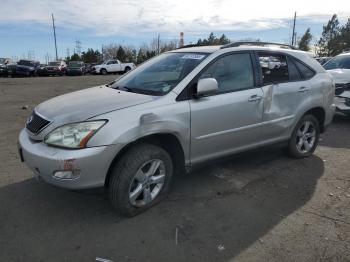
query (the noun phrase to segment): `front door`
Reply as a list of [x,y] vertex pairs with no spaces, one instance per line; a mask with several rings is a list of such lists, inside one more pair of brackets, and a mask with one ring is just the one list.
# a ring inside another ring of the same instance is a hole
[[215,94],[190,101],[191,113],[191,162],[193,163],[239,151],[253,146],[260,142],[261,138],[261,127],[263,107],[263,103],[262,98],[263,94],[262,89],[256,86],[254,79],[254,73],[251,54],[248,52],[241,53],[232,53],[219,58],[208,66],[199,76],[199,79],[204,78],[216,78],[220,89]]

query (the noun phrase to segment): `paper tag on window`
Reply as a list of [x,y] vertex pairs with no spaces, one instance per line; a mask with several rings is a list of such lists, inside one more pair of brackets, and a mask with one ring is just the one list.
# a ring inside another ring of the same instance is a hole
[[186,54],[180,58],[185,59],[193,59],[200,60],[204,58],[205,57],[204,55],[196,54]]

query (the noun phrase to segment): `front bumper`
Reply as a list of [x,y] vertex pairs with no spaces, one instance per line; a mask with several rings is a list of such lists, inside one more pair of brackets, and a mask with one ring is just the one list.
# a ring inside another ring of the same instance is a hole
[[53,69],[55,70],[44,70],[40,73],[43,75],[62,75],[63,73],[64,72],[58,69]]
[[66,74],[69,75],[83,75],[84,72],[82,70],[76,69],[70,69],[66,71]]
[[350,98],[341,97],[339,96],[335,96],[334,98],[334,102],[336,106],[336,111],[345,114],[350,114],[350,104],[346,102],[346,99],[350,99]]
[[[121,144],[106,146],[102,146],[75,150],[58,148],[49,146],[42,142],[30,139],[24,128],[19,135],[19,151],[22,159],[26,164],[35,174],[40,176],[45,182],[61,187],[71,189],[83,189],[104,186],[106,176],[109,168],[115,156],[122,146]],[[73,179],[60,179],[53,176],[56,171],[71,171],[78,175]]]

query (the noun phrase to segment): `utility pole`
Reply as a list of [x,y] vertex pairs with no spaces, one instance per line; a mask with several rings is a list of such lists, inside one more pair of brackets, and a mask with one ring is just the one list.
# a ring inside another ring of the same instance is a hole
[[58,60],[57,47],[56,37],[55,26],[54,16],[52,12],[52,16],[53,30],[54,34],[55,48],[56,57],[56,61]]
[[81,41],[77,39],[76,38],[75,44],[76,44],[75,48],[75,52],[80,56],[81,56],[81,52],[82,48],[81,45]]
[[295,29],[296,17],[296,13],[295,11],[293,26],[292,41],[292,43],[290,44],[294,45],[295,39]]
[[68,47],[66,50],[66,56],[68,60],[70,57],[70,50]]
[[159,55],[160,52],[160,34],[158,34],[157,43],[157,51]]
[[184,33],[182,32],[180,32],[180,36],[179,47],[183,47],[184,45]]

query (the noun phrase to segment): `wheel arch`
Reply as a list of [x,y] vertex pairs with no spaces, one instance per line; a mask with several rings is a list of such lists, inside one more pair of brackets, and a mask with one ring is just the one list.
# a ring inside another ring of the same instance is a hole
[[106,176],[105,183],[105,187],[108,187],[109,182],[113,168],[120,158],[126,153],[133,147],[139,144],[146,143],[152,144],[160,147],[167,151],[172,159],[174,166],[174,175],[181,173],[185,171],[185,155],[184,150],[179,139],[178,139],[176,135],[169,133],[157,133],[155,134],[151,134],[137,139],[125,145],[116,155],[112,161],[110,165]]
[[320,107],[315,107],[311,109],[309,109],[306,113],[305,111],[304,115],[308,115],[308,114],[312,115],[318,120],[321,133],[323,133],[325,130],[325,119],[326,113],[324,108]]

